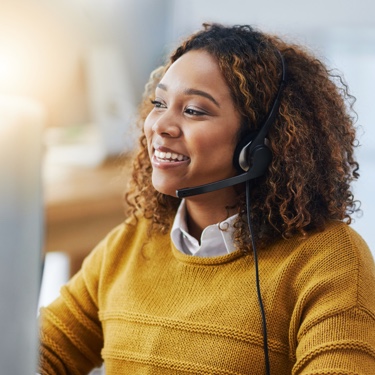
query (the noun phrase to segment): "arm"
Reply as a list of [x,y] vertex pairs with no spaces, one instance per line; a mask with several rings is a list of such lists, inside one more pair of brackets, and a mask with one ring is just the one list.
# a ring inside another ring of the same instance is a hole
[[324,319],[301,333],[296,353],[297,361],[293,369],[293,374],[314,375],[365,375],[375,373],[375,321],[374,317],[370,312],[360,308],[352,308],[347,311]]
[[40,322],[41,326],[40,333],[40,374],[87,374],[91,369],[100,365],[101,361],[100,351],[103,345],[103,339],[100,322],[98,318],[98,293],[99,279],[103,253],[107,245],[103,241],[85,260],[81,270],[62,288],[60,297],[47,307],[41,309]]
[[346,227],[340,238],[335,238],[326,244],[329,250],[322,254],[311,267],[303,272],[304,278],[304,289],[292,320],[295,328],[295,363],[292,374],[299,375],[334,375],[375,374],[375,271],[374,262],[367,246],[359,236]]

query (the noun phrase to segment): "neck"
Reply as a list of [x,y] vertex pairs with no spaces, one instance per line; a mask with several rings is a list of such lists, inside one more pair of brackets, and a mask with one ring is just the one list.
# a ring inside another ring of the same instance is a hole
[[237,201],[234,189],[229,188],[220,191],[205,194],[198,196],[186,198],[187,220],[188,229],[190,234],[200,242],[201,235],[203,231],[207,226],[218,223],[237,213],[237,207],[236,203]]

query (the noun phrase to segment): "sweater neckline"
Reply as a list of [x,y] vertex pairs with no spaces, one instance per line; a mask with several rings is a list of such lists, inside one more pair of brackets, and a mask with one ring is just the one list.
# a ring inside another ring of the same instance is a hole
[[175,246],[171,240],[171,245],[173,256],[178,260],[184,263],[199,265],[211,266],[223,264],[231,262],[245,255],[242,251],[236,250],[228,254],[218,256],[208,257],[202,257],[191,255],[185,254],[178,250]]

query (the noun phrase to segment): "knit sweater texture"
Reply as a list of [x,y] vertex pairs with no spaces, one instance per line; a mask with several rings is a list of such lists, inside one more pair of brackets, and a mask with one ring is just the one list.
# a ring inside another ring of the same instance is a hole
[[[260,375],[265,373],[261,317],[257,298],[253,257],[238,251],[221,257],[201,258],[183,254],[173,247],[169,235],[157,234],[149,236],[147,231],[149,223],[145,218],[136,223],[128,221],[113,230],[87,257],[81,269],[61,291],[61,296],[41,312],[40,374],[86,374],[104,361],[107,375],[132,374],[203,374],[234,375],[245,374]],[[267,320],[271,375],[368,375],[375,374],[375,267],[370,251],[360,236],[346,224],[334,222],[325,231],[312,234],[308,239],[282,239],[259,252],[260,281]]]

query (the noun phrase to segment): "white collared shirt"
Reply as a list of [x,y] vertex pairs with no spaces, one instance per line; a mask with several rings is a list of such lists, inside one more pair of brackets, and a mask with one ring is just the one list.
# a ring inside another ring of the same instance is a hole
[[184,200],[182,200],[175,217],[171,232],[171,239],[176,248],[183,253],[201,257],[210,257],[228,254],[236,250],[235,249],[232,237],[234,230],[233,224],[238,214],[234,215],[223,221],[217,224],[210,225],[203,230],[200,242],[188,233],[188,230],[186,220],[186,204]]

